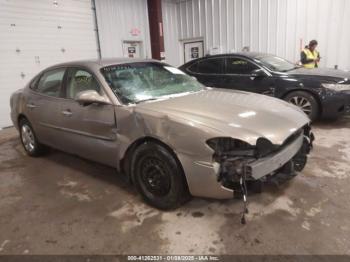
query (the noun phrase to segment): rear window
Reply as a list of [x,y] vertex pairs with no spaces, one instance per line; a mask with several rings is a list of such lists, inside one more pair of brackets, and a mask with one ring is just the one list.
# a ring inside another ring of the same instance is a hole
[[211,59],[206,59],[199,62],[198,63],[198,71],[199,73],[208,74],[219,74],[223,73],[223,61],[225,61],[221,58],[209,58]]
[[231,74],[251,74],[254,70],[258,69],[258,67],[252,63],[244,59],[238,58],[227,58],[226,67],[226,73]]

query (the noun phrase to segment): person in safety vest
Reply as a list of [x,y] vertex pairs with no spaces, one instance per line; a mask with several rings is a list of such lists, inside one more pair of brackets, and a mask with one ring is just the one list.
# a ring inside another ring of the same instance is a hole
[[316,48],[318,44],[319,43],[315,40],[311,40],[309,43],[309,45],[304,48],[301,52],[301,62],[304,68],[317,68],[320,60],[320,55]]

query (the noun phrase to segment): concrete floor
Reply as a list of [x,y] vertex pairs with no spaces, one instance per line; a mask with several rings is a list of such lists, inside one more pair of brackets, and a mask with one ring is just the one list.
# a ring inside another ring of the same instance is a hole
[[134,189],[123,181],[112,169],[59,152],[54,151],[42,158],[31,158],[25,155],[14,129],[7,129],[0,132],[0,254],[185,254],[350,254],[350,148],[349,144],[350,132],[350,118],[344,118],[337,121],[315,124],[314,132],[316,136],[315,147],[306,169],[297,178],[278,188],[269,186],[262,194],[249,196],[249,207],[248,224],[244,226],[240,224],[241,201],[235,200],[224,201],[208,200],[195,198],[184,206],[172,212],[162,212],[145,205]]

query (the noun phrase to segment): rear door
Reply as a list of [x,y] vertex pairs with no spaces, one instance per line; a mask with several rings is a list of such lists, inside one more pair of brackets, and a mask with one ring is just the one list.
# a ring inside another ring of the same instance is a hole
[[208,57],[210,58],[206,58],[202,59],[189,67],[187,70],[190,71],[190,74],[196,77],[198,81],[205,85],[204,86],[221,88],[223,83],[222,84],[222,79],[224,75],[224,58],[220,57],[212,57],[214,58]]
[[69,68],[67,74],[67,78],[64,95],[65,97],[64,101],[61,105],[62,126],[62,130],[65,143],[65,151],[105,164],[115,166],[117,157],[116,152],[117,143],[115,114],[114,109],[114,105],[110,104],[100,104],[94,103],[86,105],[82,105],[75,100],[77,94],[82,91],[93,90],[97,91],[100,95],[105,96],[102,86],[92,72],[84,68],[74,67],[76,68]]
[[[273,86],[274,82],[271,76],[270,76],[259,66],[245,58],[231,56],[233,57],[227,57],[225,61],[225,76],[222,81],[224,81],[222,85],[224,88],[241,90],[250,92],[261,93],[268,93]],[[254,75],[255,70],[261,70],[262,74],[258,76]]]
[[62,88],[64,80],[66,68],[57,68],[55,69],[51,69],[46,71],[31,84],[29,94],[25,105],[26,107],[26,115],[33,127],[40,142],[56,147],[61,144],[59,128],[60,124],[60,111],[62,100]]

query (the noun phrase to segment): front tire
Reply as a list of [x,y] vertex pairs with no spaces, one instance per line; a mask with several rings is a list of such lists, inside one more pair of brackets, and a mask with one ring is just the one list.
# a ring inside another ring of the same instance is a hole
[[302,91],[295,91],[290,93],[286,96],[284,100],[297,106],[313,121],[316,120],[319,114],[319,107],[318,103],[313,95],[309,93]]
[[146,142],[137,148],[133,156],[131,166],[131,173],[134,182],[137,188],[147,203],[157,208],[166,210],[169,209],[173,209],[181,205],[184,201],[188,199],[189,194],[181,166],[170,151],[159,144],[151,142]]
[[37,138],[33,129],[30,123],[26,118],[22,118],[19,122],[19,125],[20,137],[23,147],[28,155],[34,157],[36,157],[40,155],[45,151],[46,147],[38,142]]

